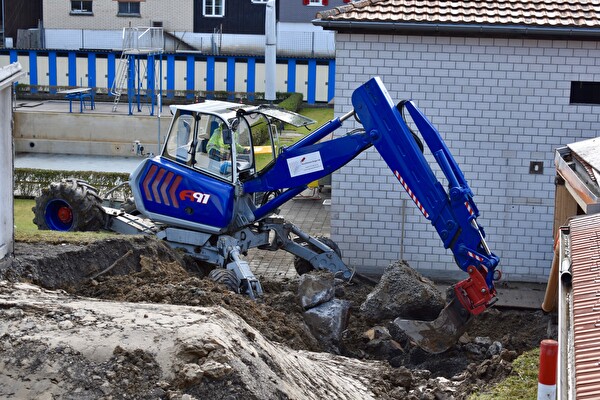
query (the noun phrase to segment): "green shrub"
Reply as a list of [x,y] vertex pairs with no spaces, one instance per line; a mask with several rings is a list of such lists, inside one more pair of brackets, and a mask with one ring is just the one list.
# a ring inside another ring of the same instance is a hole
[[[14,192],[15,196],[24,197],[35,197],[40,194],[41,190],[47,187],[53,182],[57,182],[63,179],[73,177],[87,181],[91,185],[98,189],[99,193],[101,194],[114,187],[124,182],[128,181],[129,177],[127,173],[106,172],[84,171],[64,171],[21,168],[16,168],[14,174]],[[120,194],[128,197],[127,191]]]
[[297,112],[301,107],[303,103],[303,97],[302,93],[292,93],[291,95],[284,100],[279,103],[278,106],[290,111]]
[[[265,121],[261,120],[260,122],[253,125],[252,126],[253,139],[254,145],[263,145],[269,143],[269,135],[267,126]],[[297,112],[301,108],[303,101],[303,95],[300,93],[292,93],[285,99],[276,105],[289,111]]]
[[264,119],[257,123],[252,126],[252,130],[253,144],[259,146],[264,145],[269,143],[269,137],[268,128],[265,120]]

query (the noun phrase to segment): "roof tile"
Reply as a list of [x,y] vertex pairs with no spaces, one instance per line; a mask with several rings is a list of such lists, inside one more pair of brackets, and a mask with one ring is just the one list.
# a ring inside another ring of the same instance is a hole
[[317,19],[326,20],[351,21],[374,21],[383,22],[473,24],[550,26],[567,27],[600,27],[600,1],[594,0],[576,0],[567,2],[563,0],[520,0],[486,1],[400,0],[359,0],[346,5],[323,11],[317,14]]

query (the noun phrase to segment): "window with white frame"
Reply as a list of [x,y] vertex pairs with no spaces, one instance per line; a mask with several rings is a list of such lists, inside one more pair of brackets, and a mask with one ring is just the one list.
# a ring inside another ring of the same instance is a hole
[[223,17],[225,13],[225,0],[203,0],[203,15],[207,17]]
[[92,14],[92,1],[71,0],[71,14]]
[[118,4],[118,15],[133,16],[140,16],[140,2],[136,1],[137,2],[119,1]]
[[328,4],[328,0],[303,0],[303,4],[309,6],[327,6]]
[[267,0],[250,0],[253,2],[251,3],[260,4],[265,4],[269,1]]
[[[311,6],[328,6],[329,1],[327,0],[302,0],[304,5]],[[349,3],[352,1],[350,0],[343,0],[343,3]]]

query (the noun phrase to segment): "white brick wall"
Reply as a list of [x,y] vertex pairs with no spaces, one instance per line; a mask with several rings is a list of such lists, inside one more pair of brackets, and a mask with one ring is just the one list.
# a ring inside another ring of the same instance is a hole
[[[351,108],[351,95],[354,89],[374,75],[380,76],[394,100],[412,98],[439,130],[471,186],[481,215],[478,221],[485,228],[489,246],[500,258],[505,281],[546,281],[551,263],[555,168],[553,162],[555,147],[600,135],[600,106],[569,104],[570,81],[600,81],[600,42],[575,41],[432,37],[350,34],[337,33],[335,115],[341,115]],[[444,249],[434,228],[422,216],[374,149],[370,149],[333,176],[332,237],[340,246],[346,261],[364,273],[380,273],[383,267],[402,256],[421,272],[434,277],[462,276],[449,251]],[[543,175],[529,175],[529,161],[544,161]],[[403,204],[406,212],[403,235]]]
[[171,31],[175,30],[193,32],[193,0],[177,0],[177,5],[173,7],[173,2],[162,0],[145,0],[140,3],[140,17],[117,17],[118,2],[111,0],[93,0],[93,16],[85,15],[70,15],[71,2],[67,0],[43,0],[44,27],[50,29],[84,29],[113,30],[120,30],[125,27],[150,26],[151,21],[163,21],[163,27],[167,30]]

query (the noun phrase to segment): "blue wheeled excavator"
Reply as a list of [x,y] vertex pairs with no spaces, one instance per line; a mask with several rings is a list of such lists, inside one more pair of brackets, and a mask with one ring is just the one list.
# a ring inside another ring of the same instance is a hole
[[[262,287],[242,256],[251,248],[275,251],[282,249],[295,255],[295,266],[300,275],[313,269],[331,271],[350,280],[355,272],[342,261],[339,248],[329,238],[314,238],[277,214],[279,207],[306,189],[308,184],[324,177],[339,169],[371,146],[375,147],[422,214],[435,228],[445,248],[451,249],[457,265],[469,276],[449,289],[446,307],[435,321],[394,320],[396,324],[426,350],[436,353],[446,350],[458,339],[470,319],[492,305],[496,299],[494,281],[500,278],[499,259],[487,246],[483,229],[477,222],[479,212],[473,200],[473,194],[463,174],[437,130],[412,101],[393,102],[380,79],[376,77],[357,88],[352,95],[353,110],[328,122],[289,147],[279,147],[278,126],[283,122],[301,126],[315,122],[300,115],[270,106],[257,106],[208,100],[196,104],[171,106],[173,118],[160,156],[144,159],[130,177],[129,185],[134,201],[117,204],[107,195],[102,201],[95,189],[83,182],[74,180],[53,184],[36,199],[34,222],[42,229],[69,230],[108,229],[124,233],[149,233],[184,251],[199,261],[216,267],[210,272],[211,278],[253,298],[262,294]],[[423,154],[424,148],[421,136],[446,178],[447,189],[439,182]],[[323,140],[353,116],[364,127],[329,140]],[[414,132],[405,117],[407,112],[420,135]]]

